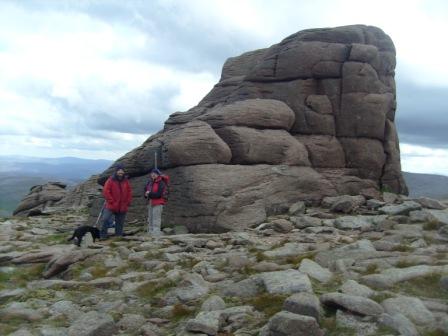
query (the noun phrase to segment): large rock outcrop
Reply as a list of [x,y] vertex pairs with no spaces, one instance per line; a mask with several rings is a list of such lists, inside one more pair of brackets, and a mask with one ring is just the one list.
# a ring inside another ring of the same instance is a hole
[[[394,74],[395,62],[395,48],[390,37],[377,27],[356,25],[349,26],[301,31],[268,48],[229,58],[224,64],[221,79],[199,104],[185,113],[173,113],[165,123],[164,129],[152,136],[140,146],[117,160],[126,166],[135,190],[135,200],[130,211],[130,217],[143,218],[145,213],[141,192],[147,174],[153,166],[156,157],[160,168],[164,169],[172,178],[171,195],[163,219],[164,225],[187,225],[190,231],[222,231],[236,229],[263,222],[266,216],[277,213],[299,199],[318,203],[322,197],[340,194],[362,194],[368,197],[376,196],[380,187],[398,193],[408,193],[401,174],[399,144],[394,122],[396,103]],[[99,182],[103,183],[112,171],[112,166],[101,175]]]

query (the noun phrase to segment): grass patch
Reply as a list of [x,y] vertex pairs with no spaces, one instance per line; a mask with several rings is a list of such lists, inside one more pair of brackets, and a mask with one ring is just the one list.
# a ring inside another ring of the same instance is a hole
[[264,313],[268,317],[270,317],[282,310],[283,304],[288,295],[278,295],[266,293],[257,296],[247,301],[247,303],[253,306],[257,310]]
[[415,250],[413,247],[407,245],[401,244],[394,247],[393,247],[391,251],[404,252],[411,252]]
[[301,260],[308,259],[313,260],[315,256],[317,253],[317,251],[313,251],[311,252],[310,252],[296,256],[292,256],[288,257],[284,260],[287,262],[285,263],[292,264],[295,266],[299,266],[299,264],[303,261]]
[[367,275],[374,274],[378,273],[378,266],[379,265],[371,263],[373,264],[369,264],[366,268],[366,269],[363,273],[363,275]]
[[356,330],[350,328],[339,326],[337,325],[336,320],[336,316],[329,316],[331,317],[326,317],[321,320],[321,327],[327,330],[328,331],[324,334],[327,336],[355,336],[357,335]]
[[411,296],[435,298],[444,300],[448,302],[448,290],[444,290],[440,285],[441,274],[434,274],[423,277],[415,278],[415,279],[403,282],[402,282],[397,286],[396,290],[403,294]]
[[67,243],[67,238],[68,240],[69,236],[67,233],[57,233],[59,234],[55,234],[49,235],[38,240],[41,243],[47,245],[51,245],[62,244]]
[[173,281],[169,280],[164,281],[158,280],[153,280],[146,283],[137,288],[137,293],[139,297],[150,301],[151,303],[155,303],[161,296],[167,292],[176,285]]
[[97,264],[99,265],[94,265],[88,268],[89,273],[95,278],[100,278],[105,277],[109,270],[109,269],[104,266],[105,265]]
[[45,264],[34,264],[27,266],[20,266],[16,267],[13,271],[9,272],[0,272],[0,283],[6,288],[7,288],[6,284],[13,284],[15,288],[20,287],[24,287],[30,281],[40,279],[45,268]]
[[429,231],[438,230],[440,226],[438,221],[428,221],[430,222],[425,222],[423,225],[423,230]]
[[342,284],[342,278],[337,276],[334,276],[330,282],[326,283],[322,283],[318,281],[311,278],[310,278],[314,292],[317,296],[327,293],[333,292],[337,292],[339,288]]
[[395,297],[395,296],[389,293],[381,292],[378,293],[370,297],[370,299],[378,303],[380,303],[387,299]]
[[417,264],[415,263],[404,260],[399,260],[395,265],[396,268],[405,268],[409,267],[414,266]]
[[174,321],[179,321],[188,317],[190,317],[194,314],[195,310],[188,307],[180,303],[178,303],[174,305],[171,311],[171,315]]
[[0,323],[0,329],[1,335],[8,335],[16,331],[20,328],[32,325],[27,321],[22,318],[14,317],[10,317],[7,319],[1,319],[5,322],[4,323]]

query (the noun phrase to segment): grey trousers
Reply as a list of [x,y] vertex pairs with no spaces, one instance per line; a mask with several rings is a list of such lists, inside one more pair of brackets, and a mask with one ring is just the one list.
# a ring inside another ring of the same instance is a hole
[[155,205],[157,206],[148,205],[148,234],[152,235],[157,236],[161,235],[161,216],[162,218],[163,205]]

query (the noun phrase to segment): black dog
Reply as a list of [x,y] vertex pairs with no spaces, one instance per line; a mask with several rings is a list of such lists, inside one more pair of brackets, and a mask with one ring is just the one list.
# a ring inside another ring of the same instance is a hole
[[76,228],[71,238],[68,239],[68,241],[72,241],[75,237],[77,241],[76,243],[79,247],[81,243],[84,236],[89,232],[91,233],[93,239],[93,243],[95,240],[100,238],[100,233],[99,229],[91,226],[79,226],[81,227]]

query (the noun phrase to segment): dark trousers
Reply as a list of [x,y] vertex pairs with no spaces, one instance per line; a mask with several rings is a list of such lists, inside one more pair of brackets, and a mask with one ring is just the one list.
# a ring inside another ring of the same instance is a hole
[[101,238],[106,238],[107,236],[107,230],[109,226],[109,222],[113,215],[115,218],[115,235],[118,236],[123,236],[123,231],[124,223],[126,215],[126,212],[119,212],[115,213],[110,210],[106,208],[103,211],[101,219],[101,227],[100,234]]

